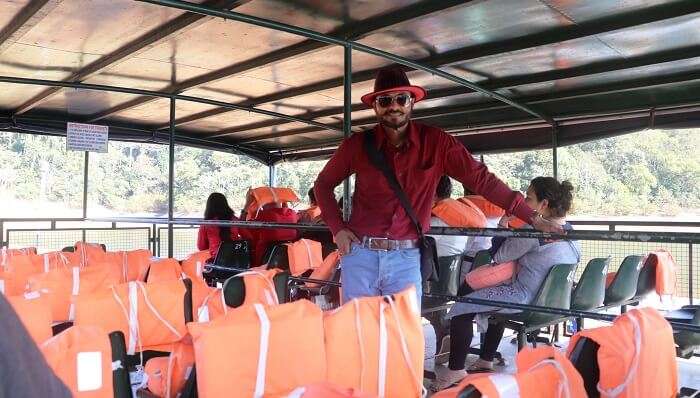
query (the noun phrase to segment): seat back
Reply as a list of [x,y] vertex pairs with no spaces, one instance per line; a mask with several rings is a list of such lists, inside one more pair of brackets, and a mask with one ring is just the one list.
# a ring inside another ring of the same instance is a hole
[[438,281],[430,282],[430,291],[431,293],[455,296],[458,292],[460,284],[460,276],[462,260],[462,255],[456,255],[452,256],[438,257]]
[[[557,264],[552,267],[531,304],[533,305],[564,309],[570,309],[571,295],[573,281],[573,275],[575,270],[576,264]],[[527,312],[523,317],[525,324],[542,324],[559,319],[561,315],[534,312]]]
[[588,397],[597,398],[601,395],[597,388],[600,378],[600,372],[597,355],[600,345],[593,340],[582,336],[576,343],[570,354],[569,359],[582,377]]
[[112,355],[112,363],[117,364],[122,366],[113,366],[113,370],[112,375],[114,398],[132,398],[132,393],[130,379],[127,367],[127,356],[125,338],[124,334],[120,331],[116,331],[109,334],[109,337],[111,345]]
[[268,247],[266,254],[263,258],[263,264],[267,264],[267,269],[278,268],[284,270],[289,270],[289,258],[286,244],[287,242],[276,242]]
[[589,261],[580,278],[572,294],[571,303],[571,309],[586,311],[594,309],[602,306],[605,298],[605,285],[607,272],[611,257],[605,258],[594,258]]
[[642,298],[650,294],[656,290],[656,264],[652,258],[649,255],[646,260],[640,269],[635,297]]
[[491,254],[489,250],[480,250],[475,254],[471,269],[472,270],[484,265],[489,264],[492,262],[492,258]]
[[[678,347],[678,351],[681,352],[687,351],[691,353],[696,347],[700,346],[700,333],[696,333],[688,331],[679,331],[676,333],[674,333],[674,339]],[[683,310],[694,311],[694,315],[689,324],[696,326],[700,326],[700,308],[696,307],[689,306],[687,307],[683,307]]]
[[604,304],[607,305],[615,305],[620,304],[632,298],[636,294],[639,275],[641,267],[642,256],[638,255],[630,255],[625,258],[617,271],[613,280],[606,290]]
[[249,241],[244,240],[237,240],[231,241],[222,242],[220,245],[214,260],[215,265],[234,268],[246,269],[250,268],[251,260],[251,254]]

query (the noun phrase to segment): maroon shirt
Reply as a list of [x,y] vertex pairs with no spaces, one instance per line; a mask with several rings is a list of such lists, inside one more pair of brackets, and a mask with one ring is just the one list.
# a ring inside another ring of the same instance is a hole
[[[387,142],[383,128],[379,125],[374,128],[376,145],[382,150],[389,165],[395,172],[398,180],[409,198],[425,232],[430,228],[431,209],[440,176],[447,175],[462,183],[473,192],[480,195],[514,215],[529,222],[535,212],[526,205],[522,195],[512,190],[488,170],[484,164],[475,160],[462,144],[442,130],[411,121],[408,127],[406,143],[397,149]],[[315,183],[314,190],[324,220],[334,235],[343,228],[348,228],[359,237],[384,237],[392,239],[414,239],[418,237],[415,228],[381,172],[371,164],[363,147],[364,133],[357,133],[345,140],[340,146],[319,175]],[[334,188],[352,174],[356,175],[351,217],[347,225],[343,221],[333,193]]]

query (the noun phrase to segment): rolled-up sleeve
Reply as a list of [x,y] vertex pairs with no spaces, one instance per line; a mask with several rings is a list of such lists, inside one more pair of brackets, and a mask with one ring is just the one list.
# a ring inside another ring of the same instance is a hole
[[488,169],[484,164],[474,159],[464,146],[453,137],[445,134],[444,152],[444,169],[446,174],[462,183],[473,192],[502,208],[510,215],[514,215],[529,224],[535,213],[525,202],[522,194],[511,189]]

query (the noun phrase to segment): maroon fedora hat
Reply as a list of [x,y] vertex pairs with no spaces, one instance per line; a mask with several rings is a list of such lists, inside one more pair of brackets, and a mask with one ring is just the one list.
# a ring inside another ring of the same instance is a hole
[[374,91],[370,93],[366,94],[361,97],[361,101],[365,104],[371,107],[376,97],[382,94],[399,91],[407,91],[411,93],[416,103],[426,97],[426,91],[421,87],[411,85],[404,71],[401,67],[393,66],[380,69],[377,75],[374,86]]

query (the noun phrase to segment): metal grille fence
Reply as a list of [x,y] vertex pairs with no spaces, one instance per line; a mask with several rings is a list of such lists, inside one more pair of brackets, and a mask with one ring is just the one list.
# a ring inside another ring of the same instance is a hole
[[[173,227],[173,257],[177,259],[182,259],[186,257],[190,254],[198,251],[197,246],[197,242],[198,226],[193,226],[191,227]],[[167,256],[168,248],[168,227],[162,227],[157,229],[158,244],[156,256]]]
[[88,242],[105,244],[109,251],[144,249],[149,249],[151,237],[150,228],[144,227],[132,227],[128,228],[72,228],[50,229],[7,229],[6,240],[9,248],[36,247],[39,253],[54,251],[59,251],[68,246],[73,246],[76,242],[84,240]]

